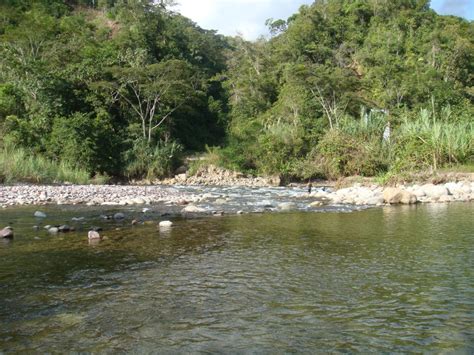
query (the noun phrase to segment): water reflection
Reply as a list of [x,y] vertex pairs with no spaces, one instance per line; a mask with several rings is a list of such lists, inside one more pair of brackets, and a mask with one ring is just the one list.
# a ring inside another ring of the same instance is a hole
[[[173,219],[173,227],[165,232],[152,223],[133,227],[123,223],[119,232],[115,221],[97,221],[100,211],[87,210],[85,224],[100,224],[108,238],[97,245],[88,245],[86,230],[51,237],[43,230],[33,234],[30,214],[10,211],[8,216],[22,233],[8,248],[0,248],[0,331],[3,335],[0,348],[5,351],[51,352],[68,350],[80,352],[153,352],[157,349],[165,353],[226,352],[323,352],[471,352],[473,345],[474,272],[472,266],[474,254],[472,204],[453,204],[441,209],[431,206],[382,208],[350,213],[300,213],[266,214],[200,219]],[[69,219],[68,211],[59,213],[55,209],[46,211],[50,218]]]

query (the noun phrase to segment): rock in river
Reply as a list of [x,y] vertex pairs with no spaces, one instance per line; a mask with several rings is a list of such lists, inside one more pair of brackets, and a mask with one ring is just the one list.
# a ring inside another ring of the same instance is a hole
[[120,213],[115,213],[113,217],[114,219],[119,220],[124,219],[125,217],[125,215],[124,214],[119,212]]
[[170,221],[163,221],[159,222],[159,227],[162,228],[168,228],[172,226],[174,224]]
[[96,231],[92,230],[88,232],[88,239],[91,240],[100,240],[101,238],[100,234]]
[[181,212],[184,213],[205,213],[206,211],[206,210],[197,206],[193,205],[189,205],[184,208],[183,208]]
[[283,202],[278,205],[278,208],[283,211],[288,211],[293,210],[297,208],[296,204],[295,204],[291,202]]
[[36,211],[34,214],[34,217],[41,218],[45,218],[48,216],[45,213],[40,211]]
[[58,227],[58,231],[61,232],[69,232],[71,229],[72,228],[68,225],[62,225]]
[[13,229],[10,227],[8,226],[0,230],[0,238],[7,238],[12,239],[14,236]]

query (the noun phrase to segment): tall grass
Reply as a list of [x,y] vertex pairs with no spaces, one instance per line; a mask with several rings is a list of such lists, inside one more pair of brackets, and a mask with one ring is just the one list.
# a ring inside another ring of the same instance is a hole
[[179,166],[183,149],[181,145],[175,142],[166,142],[160,141],[154,146],[150,146],[147,141],[140,140],[135,142],[131,150],[127,152],[125,159],[127,163],[125,171],[127,177],[130,179],[138,178],[139,179],[150,179],[161,178],[172,175],[175,169]]
[[473,158],[474,152],[474,125],[472,121],[458,121],[453,119],[449,105],[440,111],[438,116],[435,112],[423,108],[413,120],[405,116],[399,129],[398,150],[399,157],[407,165],[411,164],[419,167],[428,166],[435,170],[447,164],[457,164],[468,163]]
[[28,153],[25,149],[7,146],[0,149],[0,182],[8,183],[19,182],[44,183],[55,183],[68,182],[76,184],[99,183],[105,183],[105,178],[99,177],[91,180],[88,172],[74,167],[69,164],[61,162],[61,163],[54,162],[41,156]]

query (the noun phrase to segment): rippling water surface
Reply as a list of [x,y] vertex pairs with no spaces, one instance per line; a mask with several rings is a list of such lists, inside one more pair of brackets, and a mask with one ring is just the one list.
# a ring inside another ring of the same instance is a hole
[[[33,217],[34,208],[19,208],[0,211],[0,227],[12,223],[17,235],[13,242],[0,241],[0,350],[44,352],[79,351],[186,353],[191,352],[254,352],[263,353],[349,351],[402,352],[474,352],[474,204],[438,205],[380,208],[344,213],[294,212],[191,219],[174,218],[175,226],[170,230],[160,232],[152,223],[131,228],[130,219],[142,212],[126,210],[127,220],[121,223],[100,220],[101,209],[45,207],[48,217],[42,224],[64,223],[77,215],[86,219],[77,223],[78,232],[49,236],[42,228],[36,233],[31,226],[41,222]],[[89,245],[85,236],[89,225],[102,225],[108,239],[97,245]]]

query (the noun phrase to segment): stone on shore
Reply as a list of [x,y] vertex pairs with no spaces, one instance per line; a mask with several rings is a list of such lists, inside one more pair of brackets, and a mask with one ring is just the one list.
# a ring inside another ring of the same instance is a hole
[[414,204],[418,202],[417,196],[408,191],[404,190],[402,190],[402,194],[400,202],[402,204]]
[[12,229],[9,225],[1,230],[0,231],[0,238],[12,239],[14,237],[13,228]]
[[413,204],[417,202],[417,198],[416,195],[406,190],[404,190],[400,188],[386,188],[383,193],[383,196],[385,203],[392,204]]
[[400,203],[402,196],[401,192],[403,191],[399,188],[393,188],[389,187],[384,190],[383,194],[384,202],[390,204],[396,204]]
[[445,196],[449,195],[449,191],[444,185],[440,185],[426,184],[421,187],[427,198],[429,198],[436,201],[437,199],[438,201],[441,196]]
[[379,194],[368,198],[365,202],[364,204],[368,205],[372,205],[379,206],[383,205],[384,201],[384,196],[383,198],[382,194]]

